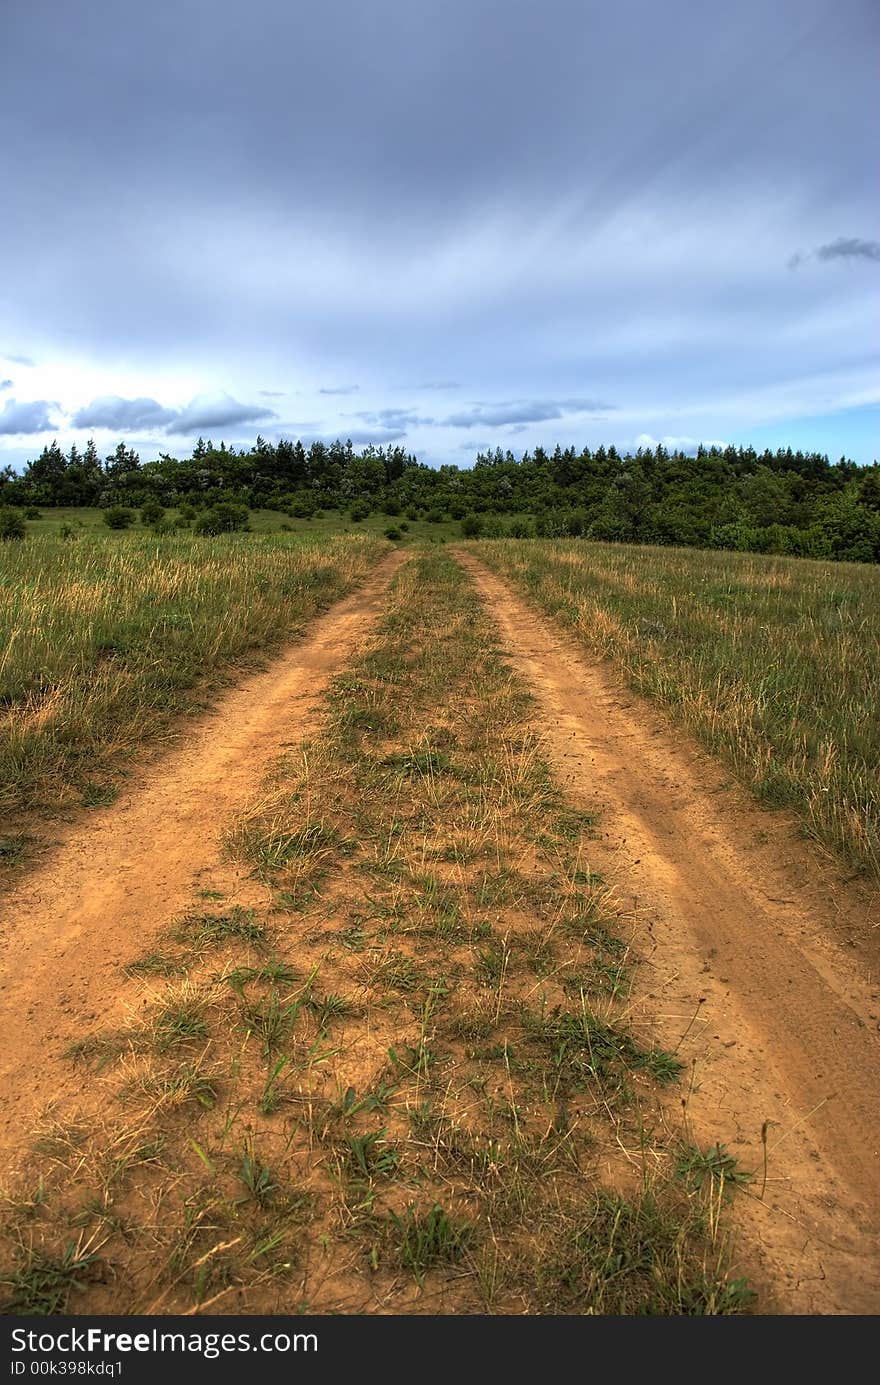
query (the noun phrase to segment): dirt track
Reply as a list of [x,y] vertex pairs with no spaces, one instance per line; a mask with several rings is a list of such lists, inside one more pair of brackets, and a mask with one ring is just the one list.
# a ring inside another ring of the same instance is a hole
[[[600,837],[586,844],[592,866],[612,882],[642,958],[638,1000],[648,1026],[694,1068],[687,1113],[688,1135],[703,1146],[722,1140],[758,1179],[737,1202],[746,1271],[760,1283],[764,1311],[836,1313],[880,1311],[880,993],[875,901],[840,879],[839,870],[794,836],[786,818],[763,812],[700,750],[468,555],[460,555],[498,624],[509,656],[536,693],[551,757],[571,798],[601,812]],[[219,854],[222,829],[282,747],[313,730],[311,706],[377,618],[388,583],[403,554],[387,559],[363,588],[313,624],[308,636],[262,674],[247,678],[199,722],[188,721],[181,747],[148,765],[123,800],[70,829],[61,829],[53,853],[0,902],[0,1009],[5,1043],[0,1061],[0,1156],[12,1153],[47,1108],[98,1112],[103,1086],[60,1056],[72,1041],[129,1018],[135,987],[126,987],[119,967],[155,946],[159,933],[200,887],[220,885],[245,903],[249,882]],[[762,1128],[768,1122],[769,1172],[764,1196]],[[680,1131],[682,1117],[673,1109],[669,1121]]]
[[186,737],[179,748],[158,760],[113,806],[58,834],[58,843],[45,862],[0,902],[0,1033],[0,1158],[7,1157],[50,1106],[61,1113],[73,1103],[80,1112],[94,1102],[96,1085],[83,1070],[59,1058],[73,1041],[128,1014],[126,991],[119,968],[149,950],[174,914],[191,905],[198,887],[238,873],[220,859],[220,836],[234,809],[256,788],[269,761],[290,741],[299,742],[311,729],[310,708],[379,615],[385,590],[404,556],[397,552],[382,562],[365,585],[315,621],[306,637],[265,671],[248,678],[223,697],[206,717],[185,723]]
[[[747,1268],[774,1291],[762,1293],[763,1308],[798,1314],[880,1311],[880,989],[876,901],[841,880],[839,870],[794,836],[790,821],[762,811],[705,755],[597,661],[589,658],[471,556],[459,554],[500,627],[506,653],[535,691],[546,728],[547,749],[569,794],[601,812],[600,837],[590,864],[613,882],[622,909],[632,917],[638,951],[646,960],[639,982],[648,1013],[667,1042],[695,1068],[687,1116],[691,1135],[704,1145],[720,1140],[758,1177],[739,1209]],[[766,1120],[769,1171],[764,1198],[762,1127]]]

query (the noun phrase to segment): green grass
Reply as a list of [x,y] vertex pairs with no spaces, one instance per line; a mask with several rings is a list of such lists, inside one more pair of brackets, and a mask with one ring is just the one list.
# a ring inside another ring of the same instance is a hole
[[252,910],[247,910],[234,905],[226,914],[192,913],[185,916],[179,923],[174,932],[176,940],[202,946],[227,942],[233,940],[244,941],[259,945],[266,943],[266,931],[264,926],[256,921]]
[[169,1003],[156,1018],[153,1028],[153,1038],[158,1050],[162,1052],[207,1038],[209,1030],[204,1018],[202,1006],[196,999]]
[[646,1188],[633,1198],[601,1192],[590,1207],[559,1218],[559,1236],[548,1238],[550,1245],[523,1274],[544,1311],[559,1313],[584,1311],[627,1316],[715,1316],[743,1312],[754,1302],[754,1295],[743,1279],[723,1278],[709,1271],[700,1249],[705,1228],[700,1210],[691,1204],[670,1207]]
[[70,1242],[59,1255],[48,1255],[38,1250],[31,1250],[23,1255],[20,1265],[5,1279],[0,1281],[7,1294],[5,1300],[0,1302],[0,1313],[7,1315],[44,1316],[66,1312],[72,1294],[100,1274],[101,1264],[99,1257]]
[[880,674],[880,569],[872,565],[829,563],[770,556],[576,542],[506,541],[471,546],[479,557],[577,635],[587,646],[619,663],[637,690],[652,698],[727,761],[763,804],[789,807],[799,814],[805,829],[875,879],[880,877],[880,717],[876,714]]
[[475,1241],[475,1228],[465,1220],[450,1215],[437,1203],[425,1211],[420,1211],[416,1205],[410,1205],[403,1214],[391,1213],[395,1250],[401,1266],[410,1271],[421,1283],[427,1270],[438,1265],[454,1265],[461,1261]]
[[744,1186],[752,1181],[753,1175],[739,1167],[737,1158],[729,1152],[724,1144],[719,1143],[704,1150],[689,1144],[682,1144],[675,1162],[675,1173],[687,1186],[698,1191],[713,1186],[717,1187],[723,1195],[729,1195],[734,1188]]
[[[257,534],[289,534],[300,538],[323,539],[349,535],[364,535],[373,539],[384,538],[385,529],[405,527],[397,544],[404,545],[451,541],[461,537],[461,523],[453,520],[430,522],[423,518],[409,520],[404,516],[389,516],[376,511],[364,520],[354,522],[350,517],[350,510],[328,510],[310,520],[293,518],[280,511],[261,509],[250,512],[250,529]],[[73,530],[75,535],[100,537],[114,544],[124,542],[127,534],[150,533],[152,529],[137,522],[130,531],[112,531],[104,524],[101,509],[70,507],[42,507],[40,520],[26,521],[28,536],[56,536],[64,529]],[[178,515],[177,509],[168,509],[165,517],[173,521]]]

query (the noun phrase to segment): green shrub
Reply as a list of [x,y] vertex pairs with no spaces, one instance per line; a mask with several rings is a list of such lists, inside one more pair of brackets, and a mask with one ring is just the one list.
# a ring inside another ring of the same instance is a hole
[[401,540],[403,536],[400,528],[394,526],[390,526],[384,530],[384,534],[387,539],[391,541],[397,541]]
[[366,502],[360,501],[352,506],[350,513],[351,520],[356,523],[368,518],[371,513],[371,507]]
[[213,535],[232,532],[249,530],[249,511],[246,506],[228,502],[221,502],[202,513],[193,524],[194,533],[202,535]]
[[140,512],[140,520],[143,525],[156,525],[165,516],[165,510],[163,506],[155,501],[149,501],[142,506]]
[[287,506],[287,514],[293,518],[309,519],[314,516],[317,509],[317,501],[313,494],[306,492],[302,492],[294,495]]
[[131,527],[135,519],[135,511],[129,507],[119,506],[113,506],[104,510],[103,515],[104,523],[113,530],[123,530]]
[[472,538],[479,537],[483,531],[483,521],[481,517],[473,514],[464,517],[461,523],[461,531],[463,536],[467,538]]
[[0,511],[0,540],[24,539],[26,533],[26,525],[19,511],[10,506],[1,506]]
[[41,510],[34,506],[29,506],[24,511],[24,518],[27,520],[38,520],[42,518]]

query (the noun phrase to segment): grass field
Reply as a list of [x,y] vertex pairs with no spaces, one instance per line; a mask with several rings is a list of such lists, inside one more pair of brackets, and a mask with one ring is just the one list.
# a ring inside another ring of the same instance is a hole
[[275,646],[301,631],[306,622],[358,582],[388,545],[374,537],[315,539],[283,534],[196,538],[184,532],[159,538],[147,532],[67,539],[51,535],[0,545],[0,822],[6,822],[4,855],[16,854],[15,819],[20,812],[110,801],[116,772],[137,749],[165,729],[176,712],[192,707],[211,680],[250,652]]
[[208,881],[183,916],[167,919],[158,946],[132,957],[118,980],[133,1020],[125,1027],[82,1035],[67,1060],[89,1068],[103,1119],[44,1129],[18,1186],[7,1191],[3,1244],[6,1311],[482,1312],[710,1314],[742,1311],[751,1295],[728,1271],[722,1211],[725,1195],[745,1178],[730,1155],[651,1133],[661,1090],[678,1084],[681,1063],[652,1039],[649,1023],[633,1004],[627,943],[612,928],[606,885],[586,865],[592,821],[566,803],[541,757],[527,691],[501,659],[492,625],[461,568],[439,552],[412,560],[395,579],[381,628],[332,688],[319,737],[291,751],[229,828],[228,851],[252,869],[257,895],[237,898],[221,880]]
[[[461,537],[460,521],[429,522],[423,518],[409,519],[404,515],[390,516],[376,511],[361,521],[352,521],[349,510],[328,510],[311,519],[293,518],[280,511],[260,509],[251,511],[249,521],[251,530],[256,533],[288,533],[313,539],[335,537],[345,534],[382,538],[388,528],[400,530],[398,542],[403,545],[448,541]],[[101,509],[82,507],[44,507],[39,519],[26,521],[28,534],[35,537],[59,534],[63,530],[72,531],[73,535],[96,535],[117,542],[131,532],[150,533],[150,528],[137,523],[132,531],[112,531],[104,524]],[[169,520],[176,519],[178,512],[172,508],[166,513]]]
[[880,873],[880,569],[869,565],[833,564],[754,555],[588,543],[504,541],[474,545],[474,551],[498,573],[513,580],[541,608],[572,629],[587,646],[619,663],[637,690],[653,698],[729,763],[764,803],[795,809],[806,830],[876,879]]
[[[754,1178],[739,1211],[767,1188],[768,1131],[790,1114],[762,1097],[746,1118],[738,1091],[735,1149],[693,1135],[703,1070],[684,1042],[713,984],[700,954],[685,1004],[670,991],[640,908],[620,903],[616,853],[600,854],[620,826],[566,800],[544,758],[539,704],[498,647],[499,609],[444,545],[411,552],[350,645],[320,710],[272,743],[291,747],[261,784],[253,767],[228,812],[182,836],[182,883],[155,882],[147,831],[140,876],[126,875],[107,974],[113,1004],[77,999],[74,963],[24,965],[12,946],[5,975],[32,977],[34,1014],[58,975],[58,1004],[39,1044],[41,1076],[54,1102],[4,1187],[0,1215],[0,1312],[50,1312],[741,1313],[753,1302],[728,1244],[728,1197]],[[137,751],[187,727],[178,718],[361,581],[391,545],[365,528],[321,536],[264,530],[214,538],[175,533],[46,532],[0,546],[0,856],[9,864],[25,851],[28,815],[108,805]],[[466,546],[578,639],[604,656],[728,762],[766,804],[795,807],[806,828],[868,873],[877,872],[880,741],[874,694],[880,675],[880,575],[873,568],[743,555],[549,541],[496,541]],[[59,910],[37,890],[18,934],[53,945]],[[749,905],[735,920],[736,947],[751,948]],[[99,887],[83,937],[108,911]],[[136,926],[126,921],[127,897],[146,899]],[[88,875],[94,818],[82,822]],[[78,958],[78,915],[63,957]]]

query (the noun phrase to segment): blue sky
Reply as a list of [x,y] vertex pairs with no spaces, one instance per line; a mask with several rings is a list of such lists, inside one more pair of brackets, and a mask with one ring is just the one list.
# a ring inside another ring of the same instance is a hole
[[880,248],[876,73],[880,12],[874,0],[710,0],[619,0],[613,7],[588,0],[336,0],[312,8],[276,0],[152,0],[148,7],[125,0],[5,0],[0,71],[1,166],[6,212],[0,223],[0,463],[19,464],[53,438],[82,444],[91,433],[105,452],[123,435],[145,456],[188,452],[199,433],[233,443],[286,435],[404,443],[429,463],[470,462],[478,448],[664,441],[668,447],[715,441],[808,447],[866,462],[878,457]]

